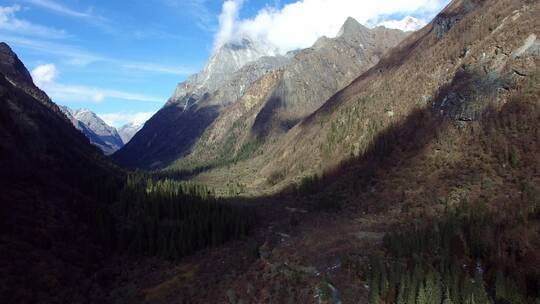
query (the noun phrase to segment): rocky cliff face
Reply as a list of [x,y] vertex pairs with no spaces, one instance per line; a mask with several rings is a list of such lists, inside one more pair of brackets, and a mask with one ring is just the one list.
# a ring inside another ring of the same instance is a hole
[[187,80],[179,84],[170,99],[168,103],[174,103],[181,104],[186,109],[197,102],[204,94],[213,92],[224,85],[230,78],[234,72],[236,72],[247,64],[255,61],[262,57],[276,55],[276,50],[271,46],[261,41],[256,41],[248,38],[244,38],[238,42],[231,42],[224,45],[214,54],[210,58],[204,69],[200,72],[192,76]]
[[115,128],[106,124],[105,122],[94,113],[87,109],[72,110],[66,106],[60,107],[66,116],[78,130],[80,130],[90,141],[90,142],[98,147],[106,154],[112,154],[124,145],[122,139]]
[[[241,99],[255,80],[278,69],[282,70],[279,78],[270,78],[276,84],[266,86],[273,91],[257,92],[259,100],[253,102],[261,106],[247,132],[264,141],[267,136],[285,132],[307,115],[313,112],[329,97],[379,60],[383,53],[406,36],[403,32],[380,27],[370,30],[350,18],[345,23],[338,36],[332,39],[324,37],[318,40],[312,48],[291,53],[286,56],[263,56],[273,54],[274,50],[263,43],[245,39],[239,44],[227,44],[211,58],[203,71],[178,86],[175,93],[162,110],[155,115],[125,148],[121,149],[114,157],[119,163],[132,167],[164,167],[190,153],[208,127],[217,119],[235,121],[233,118],[222,115],[224,109]],[[226,146],[236,150],[245,143],[229,141]],[[199,146],[218,145],[224,144],[219,142],[206,143],[206,135]],[[214,159],[223,155],[213,155]]]
[[344,24],[337,37],[333,38],[322,37],[310,48],[298,53],[285,68],[282,77],[261,111],[258,115],[251,131],[259,138],[269,134],[285,132],[305,117],[317,109],[333,94],[350,83],[354,79],[379,61],[383,54],[392,47],[398,44],[405,36],[403,32],[379,27],[372,29],[363,26],[350,17]]
[[397,45],[406,35],[402,32],[381,27],[369,29],[351,18],[348,18],[335,38],[322,37],[310,48],[296,52],[288,63],[274,73],[267,74],[249,88],[246,94],[237,102],[226,109],[206,131],[190,155],[176,162],[175,168],[187,168],[206,167],[246,158],[250,154],[262,149],[264,144],[275,141],[308,115],[314,112],[333,94],[347,85],[359,75],[378,62],[384,53],[393,46]]
[[275,54],[273,50],[263,43],[244,38],[240,43],[230,43],[223,46],[212,56],[204,70],[179,85],[173,95],[162,109],[151,118],[126,146],[116,153],[113,157],[120,164],[130,167],[156,168],[165,166],[188,153],[207,127],[217,118],[224,107],[236,101],[245,91],[254,80],[288,62],[289,58],[285,56],[267,56]]

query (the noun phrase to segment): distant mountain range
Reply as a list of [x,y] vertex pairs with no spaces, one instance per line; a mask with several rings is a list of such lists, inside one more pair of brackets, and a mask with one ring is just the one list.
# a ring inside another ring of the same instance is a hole
[[117,130],[115,127],[110,126],[98,116],[98,115],[87,109],[81,109],[73,110],[65,106],[59,106],[62,111],[75,127],[79,130],[89,139],[91,143],[100,148],[104,153],[108,155],[113,153],[122,147],[125,143],[129,142],[134,135],[142,128],[142,125],[131,123],[126,124]]

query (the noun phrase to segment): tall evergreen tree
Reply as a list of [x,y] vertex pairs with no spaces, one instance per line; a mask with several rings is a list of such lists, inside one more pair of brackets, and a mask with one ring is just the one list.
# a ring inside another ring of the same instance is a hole
[[445,293],[444,299],[442,303],[443,304],[454,304],[454,303],[451,298],[449,289],[447,286]]
[[421,283],[419,286],[416,299],[416,303],[419,304],[431,304],[430,300],[428,297],[424,283]]

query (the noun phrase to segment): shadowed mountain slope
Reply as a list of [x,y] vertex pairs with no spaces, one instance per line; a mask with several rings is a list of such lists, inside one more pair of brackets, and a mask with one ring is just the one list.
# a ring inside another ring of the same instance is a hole
[[267,47],[249,39],[244,39],[238,43],[229,43],[221,47],[210,59],[204,70],[179,85],[173,95],[162,109],[154,115],[124,148],[114,154],[113,158],[120,164],[128,167],[149,168],[158,168],[163,167],[186,154],[208,126],[218,117],[223,107],[237,100],[251,83],[261,76],[285,64],[289,59],[283,56],[269,57],[265,55],[274,53]]
[[86,226],[100,204],[108,200],[107,187],[115,185],[120,177],[120,173],[82,133],[75,129],[62,112],[32,81],[27,70],[6,43],[0,43],[0,183],[2,187],[0,194],[0,241],[2,249],[0,264],[0,299],[6,303],[31,303],[40,302],[55,303],[80,301],[86,297],[80,294],[80,285],[90,284],[87,274],[94,270],[100,262],[103,252],[92,240],[94,229]]

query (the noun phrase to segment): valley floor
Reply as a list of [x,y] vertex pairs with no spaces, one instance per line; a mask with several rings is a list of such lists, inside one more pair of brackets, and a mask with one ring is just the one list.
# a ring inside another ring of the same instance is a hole
[[[308,303],[317,298],[351,303],[367,301],[366,279],[360,274],[364,271],[355,267],[367,259],[369,254],[380,247],[385,230],[393,224],[386,216],[365,213],[358,210],[351,210],[334,213],[310,212],[302,208],[302,203],[287,198],[283,201],[269,201],[258,203],[259,225],[247,239],[229,243],[219,248],[205,250],[184,259],[179,264],[172,264],[156,259],[147,259],[143,261],[122,261],[112,271],[120,272],[111,297],[115,302],[128,303],[138,302],[151,303]],[[350,260],[358,262],[353,265]]]

